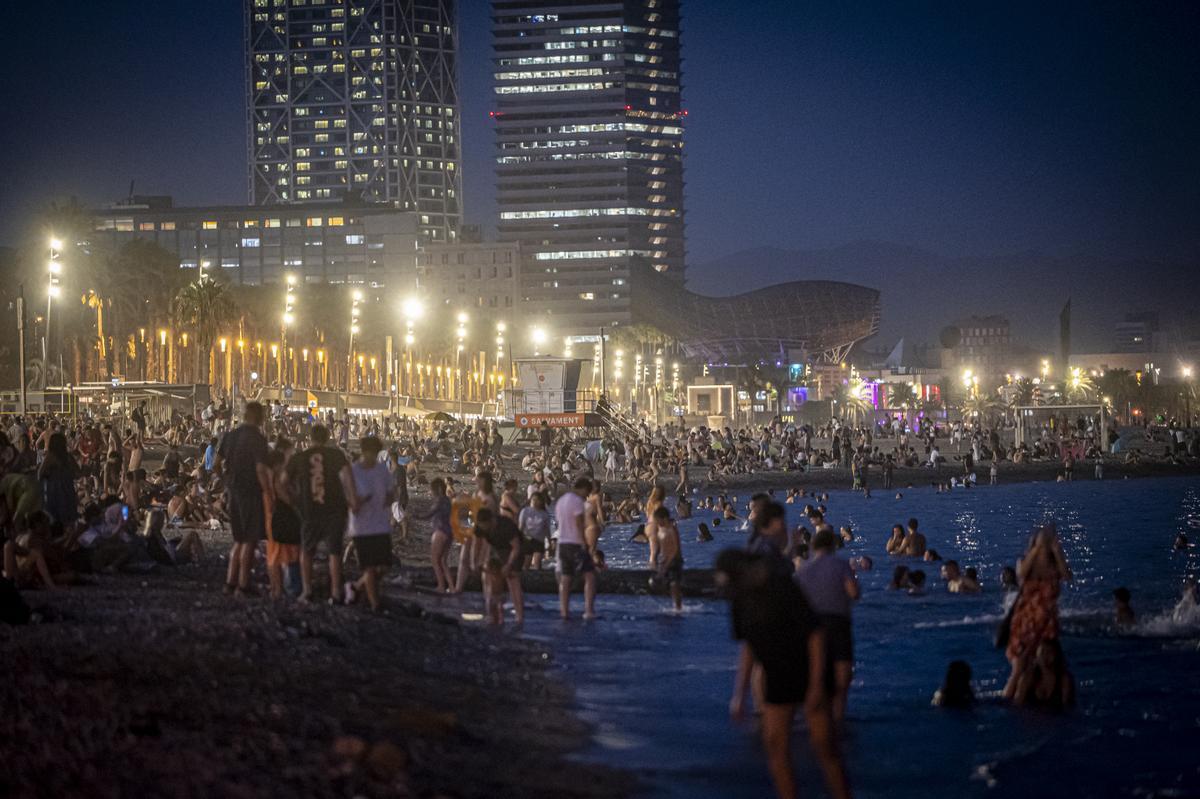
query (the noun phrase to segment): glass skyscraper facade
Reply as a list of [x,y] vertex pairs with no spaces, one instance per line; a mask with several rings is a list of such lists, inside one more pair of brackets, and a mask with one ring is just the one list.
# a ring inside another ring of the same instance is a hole
[[384,204],[417,214],[425,241],[454,243],[461,223],[460,132],[456,68],[455,0],[245,0],[247,100],[250,202],[261,205],[347,201]]
[[679,0],[627,0],[621,3],[592,0],[492,0],[497,177],[500,240],[520,243],[525,257],[520,290],[532,313],[550,313],[555,333],[594,334],[598,327],[630,323],[630,268],[640,262],[682,282],[684,262],[683,167],[682,159],[684,110],[681,105]]

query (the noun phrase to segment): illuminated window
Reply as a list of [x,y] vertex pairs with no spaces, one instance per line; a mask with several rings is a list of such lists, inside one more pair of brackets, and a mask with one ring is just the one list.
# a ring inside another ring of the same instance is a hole
[[360,234],[352,234],[345,237],[346,244],[351,245],[360,245],[364,243],[364,236]]
[[308,217],[306,223],[307,227],[320,227],[323,223],[322,217]]
[[264,225],[268,228],[280,228],[280,221],[277,217],[273,219],[266,219]]
[[141,231],[155,231],[155,223],[151,222],[143,222],[138,224],[138,229]]
[[[328,226],[344,226],[344,221],[343,217],[329,217],[327,221]],[[319,219],[318,222],[319,225]]]
[[172,231],[176,229],[176,223],[172,221],[161,222],[160,231]]
[[242,238],[241,243],[242,247],[247,248],[252,248],[260,246],[260,239],[256,237],[251,238]]
[[211,220],[207,220],[202,222],[202,229],[207,230],[213,230],[217,229],[218,225],[217,221]]

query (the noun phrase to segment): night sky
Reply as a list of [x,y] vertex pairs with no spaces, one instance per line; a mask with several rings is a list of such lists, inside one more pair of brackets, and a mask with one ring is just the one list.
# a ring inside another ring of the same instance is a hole
[[[1196,2],[1060,3],[784,3],[689,0],[684,5],[687,208],[690,265],[752,247],[823,248],[865,239],[901,243],[952,257],[1038,251],[1054,255],[1098,252],[1121,257],[1193,259],[1200,250],[1200,7]],[[172,194],[180,204],[245,202],[246,168],[241,2],[46,1],[7,4],[3,143],[5,185],[0,193],[0,243],[16,243],[34,210],[52,198],[76,195],[88,204],[120,199],[135,179],[135,192]],[[486,0],[462,0],[460,56],[468,222],[494,225],[488,12]]]

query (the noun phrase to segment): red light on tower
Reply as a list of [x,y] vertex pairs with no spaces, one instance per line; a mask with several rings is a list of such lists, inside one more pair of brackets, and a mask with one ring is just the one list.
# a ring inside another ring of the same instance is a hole
[[625,111],[630,111],[632,110],[632,106],[630,105],[625,105],[624,108]]

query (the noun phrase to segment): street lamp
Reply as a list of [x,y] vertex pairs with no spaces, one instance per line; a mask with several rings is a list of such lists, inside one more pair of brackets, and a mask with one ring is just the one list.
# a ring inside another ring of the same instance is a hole
[[51,317],[52,303],[53,299],[60,295],[59,280],[58,276],[62,269],[61,257],[63,244],[57,237],[51,237],[49,241],[49,255],[46,323],[42,343],[42,352],[43,370],[47,370],[48,347],[52,316]]
[[534,327],[531,331],[531,338],[535,346],[535,356],[540,354],[540,349],[542,345],[544,345],[547,339],[547,334],[543,327]]
[[355,290],[352,295],[350,334],[347,359],[348,369],[346,384],[346,390],[351,392],[353,384],[352,377],[355,371],[354,366],[354,338],[359,332],[359,307],[363,300],[363,294],[361,290]]
[[[407,364],[404,371],[408,372],[407,384],[407,394],[413,395],[411,370],[412,360],[412,347],[415,341],[414,327],[415,321],[421,318],[424,313],[424,307],[421,301],[416,297],[408,297],[402,302],[401,309],[405,322],[406,328],[404,340]],[[397,378],[397,382],[403,386],[405,379],[403,374]]]
[[282,317],[281,332],[281,339],[283,358],[277,365],[278,369],[277,373],[280,386],[284,385],[284,362],[288,357],[288,327],[294,323],[294,304],[295,298],[294,294],[298,278],[293,274],[288,274],[286,278],[285,305]]
[[460,421],[464,418],[463,403],[463,383],[461,369],[461,357],[465,347],[465,340],[467,332],[466,325],[469,315],[460,311],[457,316],[458,326],[456,333],[456,362],[455,375],[456,389],[458,396]]

